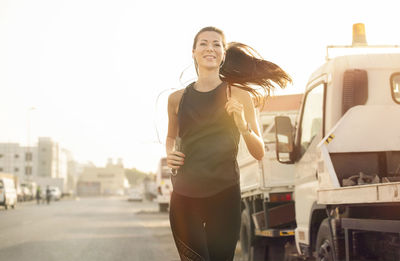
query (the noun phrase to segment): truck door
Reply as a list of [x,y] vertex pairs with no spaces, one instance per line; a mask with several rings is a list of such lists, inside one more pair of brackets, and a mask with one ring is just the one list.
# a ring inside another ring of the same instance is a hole
[[308,90],[305,95],[300,122],[296,137],[297,161],[295,165],[295,205],[297,225],[296,233],[297,243],[309,246],[310,241],[309,234],[309,225],[312,208],[316,200],[317,178],[317,165],[320,154],[317,145],[323,137],[324,107],[326,84],[324,80],[320,80],[307,88]]

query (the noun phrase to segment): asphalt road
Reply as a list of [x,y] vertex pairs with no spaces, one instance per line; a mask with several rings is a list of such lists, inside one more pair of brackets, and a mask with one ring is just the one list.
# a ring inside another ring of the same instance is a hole
[[33,202],[19,204],[16,209],[5,210],[0,206],[0,260],[15,261],[107,261],[121,261],[125,260],[136,261],[178,261],[179,258],[174,245],[172,235],[169,227],[168,214],[158,212],[157,204],[150,202],[129,202],[123,198],[85,198],[78,200],[63,200],[46,205],[37,205]]

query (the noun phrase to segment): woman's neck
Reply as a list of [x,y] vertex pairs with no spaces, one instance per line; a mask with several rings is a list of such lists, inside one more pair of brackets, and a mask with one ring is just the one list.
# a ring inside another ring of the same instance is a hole
[[219,70],[215,71],[208,71],[202,70],[204,71],[199,71],[198,79],[195,84],[195,89],[201,91],[209,91],[215,88],[222,82],[219,76]]

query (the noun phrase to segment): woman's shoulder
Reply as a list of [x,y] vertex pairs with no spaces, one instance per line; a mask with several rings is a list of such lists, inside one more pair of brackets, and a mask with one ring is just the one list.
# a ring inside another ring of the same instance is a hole
[[240,100],[247,100],[251,99],[250,93],[247,91],[237,86],[233,85],[231,85],[231,97]]
[[192,85],[193,87],[194,82],[192,82],[184,88],[183,89],[179,89],[175,91],[169,95],[169,102],[178,103],[179,103],[182,97],[186,90],[188,90]]
[[169,106],[177,107],[178,106],[183,95],[185,89],[179,89],[170,94],[168,100]]
[[174,101],[176,100],[180,100],[180,98],[181,98],[183,94],[185,89],[181,89],[177,90],[173,92],[169,95],[169,99]]

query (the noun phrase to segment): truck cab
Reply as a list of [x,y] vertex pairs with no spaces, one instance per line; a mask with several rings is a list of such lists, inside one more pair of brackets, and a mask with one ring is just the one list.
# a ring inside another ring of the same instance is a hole
[[[241,236],[242,256],[244,261],[269,260],[372,260],[396,261],[400,259],[400,101],[400,53],[395,49],[399,46],[368,46],[364,37],[357,36],[357,31],[365,33],[363,24],[356,24],[353,28],[353,44],[349,46],[339,46],[339,48],[361,48],[364,52],[330,58],[328,54],[326,62],[312,73],[306,86],[299,110],[296,122],[287,115],[275,115],[275,158],[278,162],[272,163],[268,158],[268,149],[273,147],[266,145],[266,155],[256,171],[254,165],[250,175],[245,161],[240,164],[243,183],[242,194],[243,207]],[[276,179],[293,186],[282,187],[276,186],[270,181]],[[379,53],[369,51],[374,47],[392,48]],[[246,186],[249,179],[258,185]]]
[[[314,257],[318,260],[357,260],[361,257],[367,260],[399,260],[399,247],[400,217],[396,214],[400,209],[400,199],[395,192],[400,188],[400,127],[400,112],[399,88],[400,82],[400,53],[391,53],[348,55],[334,58],[329,60],[312,74],[307,85],[300,112],[298,125],[296,130],[290,126],[290,120],[284,117],[276,117],[277,153],[279,162],[294,165],[295,185],[294,191],[296,224],[295,241],[298,254],[306,258]],[[379,242],[393,242],[378,247]]]

